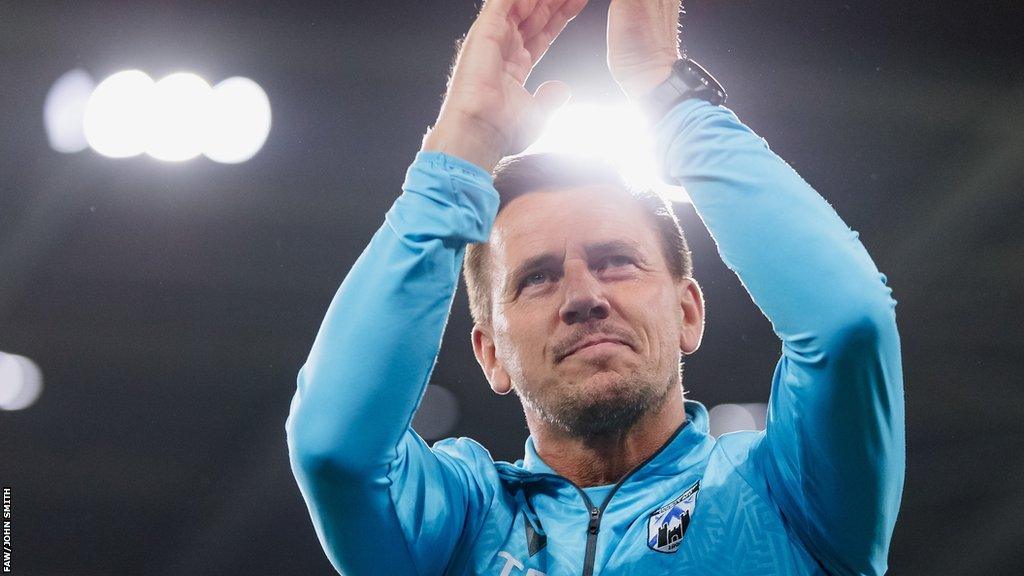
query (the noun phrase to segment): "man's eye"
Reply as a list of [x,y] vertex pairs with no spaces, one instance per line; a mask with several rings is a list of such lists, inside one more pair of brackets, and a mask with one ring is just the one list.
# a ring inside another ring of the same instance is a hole
[[543,284],[548,278],[548,274],[545,272],[534,272],[527,276],[524,280],[523,285],[527,286]]
[[605,265],[615,267],[631,265],[634,263],[632,258],[622,255],[618,255],[614,256],[609,256],[605,261]]

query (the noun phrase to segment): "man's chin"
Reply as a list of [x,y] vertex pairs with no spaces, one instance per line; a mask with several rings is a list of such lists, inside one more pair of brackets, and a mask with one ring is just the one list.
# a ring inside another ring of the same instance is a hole
[[557,425],[565,431],[577,437],[583,437],[610,434],[629,430],[649,411],[657,408],[664,396],[661,391],[655,390],[648,384],[633,381],[618,374],[603,372],[591,376],[574,386],[572,395],[564,400],[555,412]]
[[607,370],[591,374],[577,383],[576,388],[585,391],[586,395],[590,397],[603,397],[607,396],[614,397],[626,396],[637,393],[637,384],[631,381],[615,371]]

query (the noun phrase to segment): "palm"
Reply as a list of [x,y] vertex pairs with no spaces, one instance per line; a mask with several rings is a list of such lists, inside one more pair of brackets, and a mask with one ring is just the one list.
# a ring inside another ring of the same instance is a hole
[[510,154],[522,150],[539,135],[543,114],[538,101],[524,87],[530,72],[543,56],[550,44],[566,25],[585,5],[587,0],[488,0],[468,35],[453,76],[448,106],[456,106],[459,112],[488,126],[501,135]]
[[608,52],[608,65],[614,79],[629,92],[651,87],[661,81],[666,72],[679,56],[678,47],[678,18],[681,0],[612,0],[609,8],[607,36]]

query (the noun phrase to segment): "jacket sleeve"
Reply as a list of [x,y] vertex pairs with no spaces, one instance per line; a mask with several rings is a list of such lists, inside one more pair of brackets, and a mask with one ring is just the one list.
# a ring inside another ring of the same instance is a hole
[[292,467],[322,544],[333,565],[343,574],[441,574],[461,538],[466,538],[466,518],[488,498],[488,488],[474,471],[490,458],[482,448],[468,440],[446,441],[443,448],[431,450],[410,427],[435,363],[457,283],[466,243],[486,241],[497,210],[498,197],[488,172],[464,160],[438,152],[419,152],[408,171],[401,195],[388,212],[384,222],[347,275],[331,303],[299,378],[286,427]]
[[685,186],[695,208],[713,236],[725,265],[735,272],[782,341],[782,354],[773,376],[766,429],[753,455],[790,530],[831,574],[881,574],[886,570],[888,547],[897,516],[905,475],[904,403],[900,350],[891,291],[854,232],[844,223],[826,201],[729,110],[695,99],[680,104],[655,126],[659,165],[668,181]]

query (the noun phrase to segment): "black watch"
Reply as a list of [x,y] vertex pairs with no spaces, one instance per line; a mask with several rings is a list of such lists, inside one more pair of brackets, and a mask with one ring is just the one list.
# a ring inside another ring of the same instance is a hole
[[652,125],[664,117],[677,103],[690,98],[699,98],[716,105],[725,104],[727,96],[723,88],[707,70],[691,59],[685,57],[674,62],[671,75],[667,79],[638,101],[638,106]]

